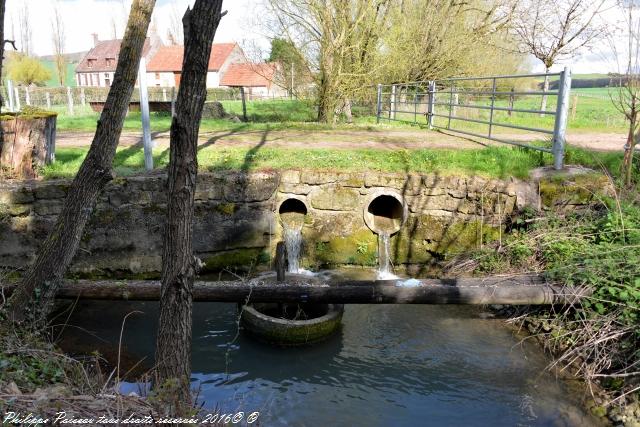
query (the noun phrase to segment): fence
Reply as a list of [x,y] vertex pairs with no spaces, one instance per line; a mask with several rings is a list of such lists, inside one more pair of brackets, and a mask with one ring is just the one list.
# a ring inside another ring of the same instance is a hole
[[[554,156],[554,169],[563,169],[565,138],[571,83],[571,73],[568,67],[561,72],[555,73],[456,78],[386,85],[378,85],[376,115],[378,123],[382,120],[408,122],[427,125],[431,129],[446,130],[549,153]],[[500,135],[500,129],[508,129],[512,132],[524,131],[545,135],[551,144],[517,141],[529,135]],[[558,79],[558,90],[539,89],[540,82],[530,82],[534,79]],[[555,110],[549,111],[537,105],[556,100]]]

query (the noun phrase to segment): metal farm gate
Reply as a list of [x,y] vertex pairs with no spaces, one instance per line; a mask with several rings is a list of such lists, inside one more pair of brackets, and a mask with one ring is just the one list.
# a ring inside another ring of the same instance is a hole
[[[379,84],[377,90],[377,123],[382,120],[406,122],[425,125],[432,129],[446,130],[552,154],[554,158],[554,169],[562,169],[564,161],[565,136],[571,84],[571,71],[566,67],[563,72],[482,77],[466,77],[385,85]],[[540,80],[549,78],[551,90],[544,90]],[[550,110],[541,108],[543,98],[549,106],[556,106]],[[535,134],[534,141],[526,141],[532,138],[531,133]]]

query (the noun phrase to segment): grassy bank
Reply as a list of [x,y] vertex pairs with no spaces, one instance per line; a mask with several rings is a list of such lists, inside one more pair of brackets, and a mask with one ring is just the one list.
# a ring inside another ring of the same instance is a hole
[[[447,174],[479,175],[500,178],[511,177],[526,178],[530,170],[542,166],[549,166],[552,162],[551,156],[515,147],[502,146],[471,150],[404,150],[398,151],[363,149],[344,150],[268,148],[246,147],[223,148],[205,147],[199,150],[198,159],[200,171],[209,171],[235,169],[248,171],[272,169],[297,169],[301,168],[327,170],[403,172],[425,172]],[[75,175],[87,152],[88,148],[57,148],[56,153],[56,162],[44,168],[43,175],[45,179],[68,178]],[[578,164],[597,169],[603,167],[614,172],[618,171],[622,155],[617,153],[595,153],[579,149],[569,149],[567,156],[567,164]],[[114,168],[119,175],[128,175],[144,171],[144,157],[142,148],[134,146],[119,149],[114,161]],[[169,161],[169,149],[154,150],[154,163],[157,168],[165,168]]]

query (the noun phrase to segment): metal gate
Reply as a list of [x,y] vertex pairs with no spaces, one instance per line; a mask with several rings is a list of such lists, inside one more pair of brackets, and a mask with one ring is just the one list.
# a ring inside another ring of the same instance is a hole
[[[565,68],[562,72],[481,77],[466,77],[385,85],[379,84],[377,90],[377,123],[382,120],[406,122],[425,125],[432,129],[446,130],[552,154],[554,158],[554,168],[558,170],[564,167],[565,138],[571,82],[570,68]],[[541,140],[537,138],[536,143],[519,141],[512,135],[501,136],[500,131],[507,128],[513,132],[523,131],[545,136]],[[553,90],[538,89],[530,82],[532,78],[552,80]],[[555,109],[550,111],[539,106],[544,98],[551,104],[555,103]]]

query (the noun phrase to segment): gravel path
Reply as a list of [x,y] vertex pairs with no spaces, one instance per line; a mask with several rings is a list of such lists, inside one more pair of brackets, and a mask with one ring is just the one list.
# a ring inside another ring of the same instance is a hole
[[[228,131],[202,132],[199,139],[200,146],[223,147],[254,146],[261,143],[263,147],[350,149],[377,149],[381,150],[416,149],[472,149],[490,145],[502,145],[493,141],[456,136],[452,133],[446,133],[423,130],[372,130],[300,131],[291,130],[281,131],[271,131],[254,130],[234,132]],[[620,133],[576,133],[568,135],[568,144],[598,151],[621,151],[625,141],[625,135]],[[59,131],[56,140],[57,147],[82,147],[89,146],[93,137],[93,133],[83,132],[65,132]],[[123,133],[120,140],[120,146],[129,146],[141,143],[141,133]],[[169,131],[152,134],[157,147],[167,147],[169,142]],[[532,136],[525,134],[501,134],[500,137],[518,141],[526,141]]]

